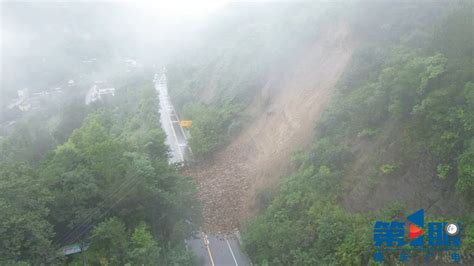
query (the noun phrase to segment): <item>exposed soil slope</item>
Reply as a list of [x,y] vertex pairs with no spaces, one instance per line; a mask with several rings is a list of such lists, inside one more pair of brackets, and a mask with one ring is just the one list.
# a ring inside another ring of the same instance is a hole
[[187,170],[188,174],[195,177],[199,184],[199,192],[202,203],[205,229],[212,231],[226,231],[238,228],[240,222],[252,212],[256,194],[259,189],[274,184],[281,175],[288,172],[291,154],[296,150],[303,149],[311,143],[315,123],[326,106],[338,80],[351,59],[353,45],[347,28],[343,23],[328,29],[309,45],[305,51],[295,51],[295,63],[285,67],[285,71],[277,76],[269,76],[267,84],[257,94],[254,101],[246,110],[252,121],[241,132],[228,147],[216,154],[211,161]]

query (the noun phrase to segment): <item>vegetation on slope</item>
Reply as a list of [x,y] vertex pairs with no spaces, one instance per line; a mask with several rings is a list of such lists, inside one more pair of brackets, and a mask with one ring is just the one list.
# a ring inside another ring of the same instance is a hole
[[167,67],[170,92],[174,103],[183,118],[193,120],[190,145],[197,158],[205,158],[222,146],[238,132],[247,119],[242,112],[251,102],[268,80],[268,76],[281,74],[295,55],[295,51],[301,50],[312,42],[327,16],[318,16],[333,9],[332,5],[322,6],[318,4],[307,3],[296,5],[281,2],[267,5],[261,5],[249,3],[236,4],[213,21],[210,28],[205,33],[201,44],[178,57]]
[[[404,217],[412,211],[403,207],[403,202],[392,204],[377,212],[361,214],[349,213],[340,203],[345,191],[343,180],[345,176],[351,175],[349,166],[356,160],[352,145],[360,139],[391,139],[375,149],[386,149],[385,144],[390,144],[394,164],[381,165],[379,161],[373,160],[372,168],[379,169],[378,175],[399,178],[400,169],[412,163],[422,166],[434,159],[438,178],[455,181],[445,183],[447,189],[463,198],[467,207],[463,216],[457,218],[465,224],[472,224],[474,206],[472,201],[474,173],[473,143],[474,139],[473,59],[472,3],[462,2],[442,11],[440,4],[388,6],[383,4],[357,9],[349,16],[354,33],[360,36],[360,43],[351,66],[340,83],[338,95],[322,120],[318,123],[315,143],[310,152],[296,155],[297,172],[285,179],[277,191],[265,193],[266,197],[262,209],[263,213],[248,223],[243,233],[245,249],[255,263],[264,265],[367,264],[372,262],[372,230],[374,220],[390,220]],[[467,227],[464,233],[463,257],[468,259],[474,252],[473,240],[474,231]],[[423,260],[419,254],[414,254],[413,260]],[[398,261],[394,256],[385,260]]]

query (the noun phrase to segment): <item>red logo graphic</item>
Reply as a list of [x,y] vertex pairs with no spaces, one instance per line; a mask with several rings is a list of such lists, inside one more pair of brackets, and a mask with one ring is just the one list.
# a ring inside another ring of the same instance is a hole
[[409,231],[409,237],[410,239],[414,239],[423,234],[423,230],[419,227],[413,224],[410,224]]

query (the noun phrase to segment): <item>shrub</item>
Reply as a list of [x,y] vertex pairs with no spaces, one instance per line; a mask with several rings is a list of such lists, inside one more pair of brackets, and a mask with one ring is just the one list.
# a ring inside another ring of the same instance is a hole
[[397,168],[397,166],[392,164],[385,164],[381,166],[380,169],[384,175],[388,175],[394,172]]

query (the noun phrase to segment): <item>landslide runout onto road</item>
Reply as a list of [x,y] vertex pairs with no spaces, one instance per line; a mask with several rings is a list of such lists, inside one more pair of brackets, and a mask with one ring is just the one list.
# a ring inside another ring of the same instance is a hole
[[259,189],[274,184],[280,175],[285,174],[289,168],[291,154],[296,150],[305,148],[311,140],[315,123],[326,106],[336,84],[351,58],[353,47],[347,26],[341,24],[328,29],[303,51],[298,52],[295,64],[287,66],[285,72],[280,77],[270,76],[265,87],[258,92],[253,103],[247,108],[246,113],[254,119],[248,124],[227,148],[215,154],[211,160],[186,170],[187,174],[195,177],[199,186],[199,195],[203,205],[204,229],[209,231],[220,232],[232,231],[238,228],[241,221],[247,218],[254,210],[256,193]]

